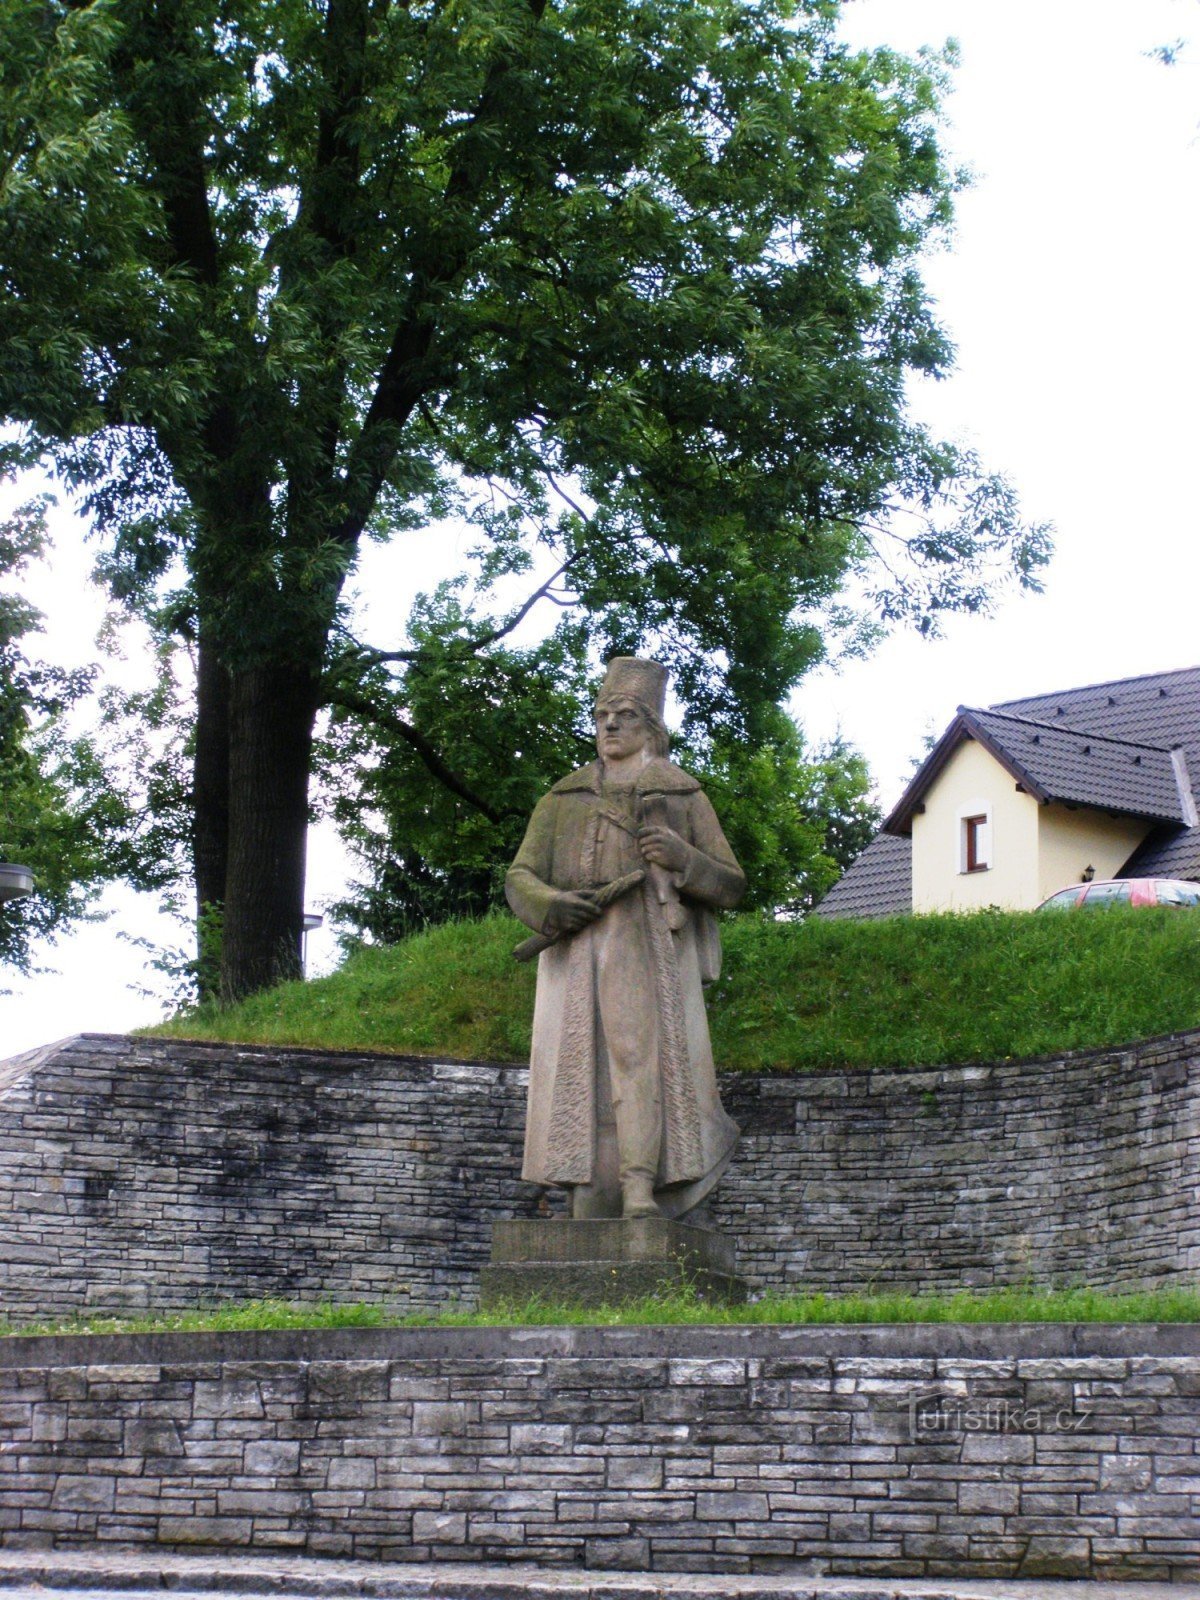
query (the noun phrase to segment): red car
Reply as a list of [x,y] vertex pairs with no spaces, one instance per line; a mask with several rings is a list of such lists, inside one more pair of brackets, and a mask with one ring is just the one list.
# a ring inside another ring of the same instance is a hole
[[1133,878],[1124,880],[1100,880],[1072,885],[1055,893],[1036,907],[1037,911],[1050,910],[1092,909],[1124,904],[1136,906],[1200,906],[1200,883],[1171,879]]

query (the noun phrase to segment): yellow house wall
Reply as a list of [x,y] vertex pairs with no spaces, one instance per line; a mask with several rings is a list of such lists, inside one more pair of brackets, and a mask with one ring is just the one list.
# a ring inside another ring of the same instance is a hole
[[1148,823],[1137,819],[1117,817],[1086,809],[1071,810],[1059,805],[1053,804],[1039,809],[1038,830],[1038,901],[1068,885],[1081,881],[1085,868],[1092,865],[1096,879],[1113,878],[1148,832]]
[[[925,810],[912,818],[913,909],[917,912],[952,909],[972,910],[995,906],[1018,909],[1034,906],[1039,900],[1039,805],[1030,795],[1017,792],[1013,777],[974,739],[961,744],[924,797]],[[991,820],[990,865],[988,870],[964,874],[961,857],[962,818],[985,813]]]

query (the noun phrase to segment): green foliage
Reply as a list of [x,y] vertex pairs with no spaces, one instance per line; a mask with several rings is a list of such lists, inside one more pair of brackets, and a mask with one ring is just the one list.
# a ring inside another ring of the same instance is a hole
[[866,922],[810,920],[800,925],[735,919],[727,930],[725,973],[711,997],[717,1060],[751,1070],[914,1065],[1025,1058],[1134,1040],[1200,1024],[1200,919],[1172,918],[1171,911],[1126,911],[1109,918],[1057,919],[1022,913],[943,914]]
[[[171,552],[184,551],[200,605],[230,656],[294,656],[307,614],[322,629],[362,528],[420,521],[452,499],[461,475],[504,478],[526,507],[544,505],[548,473],[571,475],[599,507],[588,529],[570,512],[549,530],[610,642],[671,627],[728,651],[732,690],[777,700],[814,648],[794,609],[827,598],[873,538],[902,542],[926,575],[916,587],[886,584],[892,612],[983,603],[972,567],[995,554],[1031,578],[1041,543],[1018,526],[1003,486],[904,418],[904,373],[944,371],[949,353],[914,267],[923,245],[949,221],[954,186],[935,139],[945,62],[847,50],[836,39],[836,6],[713,0],[496,0],[469,8],[284,0],[80,8],[10,0],[0,19],[0,120],[7,159],[0,204],[6,361],[0,400],[94,497],[93,509],[116,537],[112,570],[136,588],[165,573]],[[893,490],[923,514],[904,541],[877,526]],[[715,697],[709,668],[689,667],[688,701]]]
[[798,729],[782,711],[770,717],[761,713],[762,735],[753,746],[720,732],[690,760],[682,752],[681,761],[700,777],[715,806],[732,848],[747,875],[746,910],[799,913],[810,910],[875,834],[881,815],[869,796],[870,778],[864,759],[839,739],[808,756]]
[[[25,643],[39,630],[41,616],[18,595],[0,587],[0,860],[31,867],[36,882],[33,895],[0,906],[0,964],[24,973],[32,970],[34,941],[52,939],[84,915],[103,882],[134,870],[130,844],[133,819],[113,790],[93,740],[70,733],[71,714],[88,698],[94,674],[89,671],[66,673],[28,656]],[[0,530],[0,585],[18,578],[45,550],[44,498],[20,507]]]
[[840,1325],[933,1323],[950,1324],[1063,1323],[1183,1323],[1200,1321],[1200,1291],[1188,1284],[1174,1289],[1118,1294],[1083,1288],[1060,1289],[1028,1287],[944,1295],[863,1292],[848,1296],[764,1294],[760,1299],[743,1306],[715,1306],[689,1294],[644,1300],[618,1306],[587,1308],[537,1300],[488,1312],[445,1313],[434,1321],[462,1325],[764,1325]]
[[366,947],[352,953],[334,976],[305,983],[284,984],[249,997],[234,1008],[203,1007],[150,1031],[171,1036],[264,1040],[301,1045],[321,1037],[334,1049],[364,1049],[434,1055],[444,1052],[511,1061],[528,1052],[536,969],[512,961],[512,950],[526,932],[511,916],[500,914],[480,921],[439,924],[389,947]]
[[419,656],[406,673],[402,695],[388,684],[383,664],[360,671],[353,657],[344,664],[356,676],[352,686],[333,675],[334,719],[318,758],[333,817],[370,874],[332,914],[372,940],[389,942],[430,922],[480,915],[501,902],[504,870],[517,849],[530,811],[550,783],[590,758],[590,671],[581,630],[561,630],[534,650],[518,651],[495,646],[483,653],[464,646],[465,620],[454,584],[417,606],[413,630]]
[[711,1305],[688,1293],[593,1309],[538,1300],[485,1312],[451,1309],[439,1315],[408,1315],[394,1307],[368,1303],[348,1304],[252,1301],[190,1311],[125,1318],[86,1316],[55,1322],[15,1325],[0,1323],[0,1336],[161,1332],[226,1332],[307,1328],[461,1326],[783,1325],[996,1324],[1059,1323],[1171,1324],[1200,1322],[1200,1292],[1189,1286],[1136,1293],[1109,1293],[1097,1289],[1025,1287],[948,1295],[863,1294],[844,1296],[767,1294],[748,1306]]
[[824,851],[837,865],[840,875],[856,860],[878,832],[883,814],[877,803],[870,797],[871,783],[870,771],[863,756],[846,742],[840,733],[818,752],[814,768],[814,780],[809,802],[811,813],[825,826]]
[[[1101,917],[1054,917],[1015,913],[922,916],[862,922],[733,917],[724,923],[725,971],[708,996],[714,1052],[720,1068],[748,1071],[790,1071],[999,1060],[1116,1044],[1200,1025],[1200,919],[1185,911],[1117,908]],[[168,1036],[505,1060],[527,1060],[535,973],[512,961],[511,951],[525,932],[513,918],[498,914],[482,921],[445,924],[388,948],[363,948],[330,978],[268,990],[225,1013],[197,1011],[152,1030]]]

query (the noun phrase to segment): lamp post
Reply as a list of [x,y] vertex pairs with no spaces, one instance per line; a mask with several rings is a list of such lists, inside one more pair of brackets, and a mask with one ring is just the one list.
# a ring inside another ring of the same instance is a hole
[[34,876],[30,869],[21,865],[0,862],[0,904],[28,895],[34,887]]

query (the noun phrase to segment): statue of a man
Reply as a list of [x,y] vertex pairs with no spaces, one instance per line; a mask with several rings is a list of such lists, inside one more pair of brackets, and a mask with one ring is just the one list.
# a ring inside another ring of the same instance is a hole
[[663,720],[667,672],[658,662],[630,657],[612,659],[595,710],[598,759],[563,779],[539,802],[506,880],[507,900],[516,915],[549,942],[539,958],[523,1173],[527,1181],[571,1188],[573,1217],[684,1216],[706,1197],[729,1161],[739,1131],[720,1103],[701,986],[719,975],[720,951],[714,908],[733,908],[742,898],[746,882],[699,782],[667,760],[669,740]]

